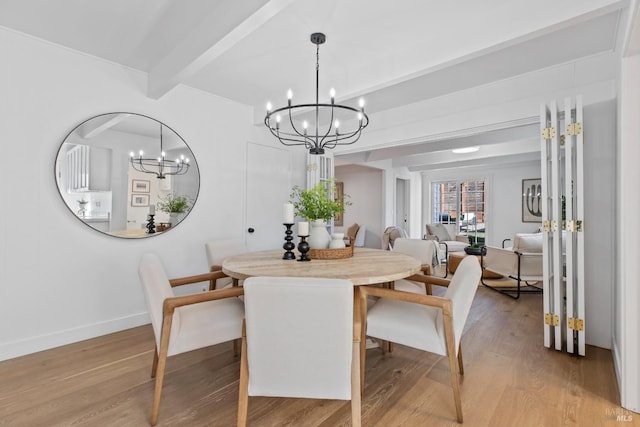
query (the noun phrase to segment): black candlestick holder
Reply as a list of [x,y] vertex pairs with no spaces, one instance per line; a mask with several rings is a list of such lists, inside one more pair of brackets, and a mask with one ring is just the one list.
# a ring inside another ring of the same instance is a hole
[[306,238],[309,236],[300,236],[299,234],[300,239],[300,243],[299,243],[297,248],[301,255],[297,261],[310,261],[310,259],[307,255],[308,250],[309,252],[310,247],[308,242],[306,242]]
[[148,214],[148,219],[146,229],[147,227],[147,234],[153,234],[157,231],[155,231],[154,214]]
[[282,259],[288,260],[292,260],[296,259],[295,255],[291,250],[295,249],[295,245],[292,241],[294,236],[292,236],[293,232],[291,229],[294,223],[286,223],[282,224],[286,227],[285,236],[285,242],[282,249],[286,249]]

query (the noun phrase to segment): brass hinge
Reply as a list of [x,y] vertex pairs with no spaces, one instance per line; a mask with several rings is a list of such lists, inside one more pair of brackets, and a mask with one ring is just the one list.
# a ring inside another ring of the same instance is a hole
[[583,230],[583,221],[581,220],[573,220],[571,221],[567,221],[566,225],[565,230],[572,232],[582,232]]
[[582,133],[582,125],[579,121],[575,123],[571,123],[566,126],[566,134],[569,135],[577,135]]
[[543,221],[542,226],[543,231],[546,232],[552,232],[557,230],[558,225],[556,221],[550,220],[545,220],[547,221]]
[[580,331],[584,331],[584,321],[583,319],[575,318],[570,317],[569,319],[568,317],[568,325],[569,329]]
[[318,166],[318,165],[314,163],[315,164],[308,164],[307,167],[307,171],[313,171],[317,170]]
[[544,316],[544,322],[546,325],[559,326],[560,322],[559,320],[559,316],[550,313],[546,313]]
[[555,137],[556,135],[556,129],[552,127],[548,127],[550,128],[546,128],[542,129],[542,138],[546,140],[549,140]]

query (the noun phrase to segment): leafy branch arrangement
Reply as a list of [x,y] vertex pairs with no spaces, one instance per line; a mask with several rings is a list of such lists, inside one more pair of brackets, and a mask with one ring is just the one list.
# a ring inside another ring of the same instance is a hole
[[334,180],[324,183],[320,183],[308,190],[304,190],[297,185],[293,187],[290,196],[290,202],[294,205],[295,215],[306,218],[310,221],[319,220],[329,221],[335,214],[344,212],[346,206],[350,206],[351,202],[347,200],[350,196],[346,194],[343,195],[342,200],[334,200],[327,195],[332,194],[336,195],[336,186]]
[[158,210],[168,213],[185,213],[190,209],[191,205],[191,201],[187,196],[183,195],[179,195],[172,193],[170,193],[163,197],[159,197],[159,201],[157,205]]

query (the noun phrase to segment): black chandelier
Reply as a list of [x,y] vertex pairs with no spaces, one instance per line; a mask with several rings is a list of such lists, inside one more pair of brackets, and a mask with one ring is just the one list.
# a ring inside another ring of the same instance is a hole
[[134,152],[130,152],[130,162],[132,167],[137,171],[156,175],[157,179],[164,179],[168,176],[173,175],[181,175],[186,174],[190,166],[189,159],[182,155],[174,161],[168,160],[165,158],[166,154],[163,150],[163,125],[160,123],[160,148],[161,156],[157,158],[143,158],[143,151],[139,150],[139,156],[135,157]]
[[[330,92],[331,104],[319,103],[319,45],[325,43],[326,37],[323,33],[312,33],[310,39],[316,46],[316,103],[292,105],[292,90],[287,92],[288,106],[272,110],[271,102],[267,104],[267,112],[264,122],[274,136],[278,138],[281,143],[287,146],[303,145],[308,149],[310,154],[324,154],[325,149],[332,149],[339,145],[349,145],[355,143],[360,138],[362,131],[370,122],[364,111],[364,101],[360,98],[359,109],[344,105],[335,104],[335,92],[332,88]],[[312,123],[311,129],[315,128],[315,132],[309,133],[309,124],[306,119],[301,123],[295,123],[293,117],[294,113],[302,113],[307,109],[315,110],[315,127]],[[340,123],[336,116],[338,112],[354,113],[357,124],[346,131],[340,128]],[[322,118],[327,121],[326,129],[321,129],[320,122],[321,109],[324,113]],[[281,113],[288,116],[288,120],[282,121]]]

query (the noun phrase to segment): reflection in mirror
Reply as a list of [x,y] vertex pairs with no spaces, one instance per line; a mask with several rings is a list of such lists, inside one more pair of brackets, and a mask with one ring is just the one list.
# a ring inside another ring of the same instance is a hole
[[[59,192],[67,206],[76,217],[92,228],[113,236],[129,238],[148,237],[161,234],[175,228],[187,215],[196,201],[200,185],[199,170],[193,154],[185,142],[175,131],[155,119],[135,113],[108,113],[91,118],[80,124],[70,132],[61,145],[56,158],[55,173]],[[140,156],[145,158],[145,168],[138,167]],[[149,228],[151,217],[155,226]],[[132,157],[131,152],[139,153]],[[149,233],[150,228],[156,233]]]

